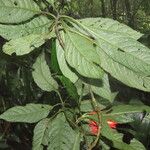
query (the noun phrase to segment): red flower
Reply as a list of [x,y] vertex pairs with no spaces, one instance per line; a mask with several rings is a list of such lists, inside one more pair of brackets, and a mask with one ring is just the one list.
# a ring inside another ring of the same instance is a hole
[[[97,122],[92,120],[89,120],[89,124],[87,125],[89,125],[91,134],[96,135],[98,134],[98,129],[99,127]],[[107,120],[107,122],[110,128],[115,129],[116,129],[116,128],[118,124],[118,123],[112,120]],[[90,115],[94,115],[98,113],[94,111],[93,111],[87,114]]]
[[118,124],[118,123],[112,120],[107,120],[107,122],[110,128],[115,129],[116,129],[116,128]]
[[90,130],[90,131],[93,135],[97,135],[98,133],[98,125],[96,121],[94,121],[90,120],[88,126],[89,124]]

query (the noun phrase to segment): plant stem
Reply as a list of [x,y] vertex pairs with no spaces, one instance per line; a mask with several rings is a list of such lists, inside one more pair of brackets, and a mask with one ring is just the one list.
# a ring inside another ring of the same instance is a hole
[[91,88],[90,86],[90,92],[92,100],[92,102],[94,109],[97,113],[98,119],[98,131],[95,141],[89,146],[88,150],[92,150],[96,145],[99,139],[100,135],[100,131],[101,127],[100,127],[102,119],[101,121],[101,112],[99,107],[97,103]]

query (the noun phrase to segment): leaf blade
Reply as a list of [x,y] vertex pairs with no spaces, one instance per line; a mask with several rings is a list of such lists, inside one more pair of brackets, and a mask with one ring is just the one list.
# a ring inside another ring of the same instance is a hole
[[36,84],[43,90],[48,91],[48,92],[53,91],[51,90],[57,91],[58,87],[58,85],[56,81],[52,78],[51,73],[44,57],[44,54],[43,53],[41,54],[37,57],[36,61],[33,65],[34,70],[35,69],[32,73],[32,75]]
[[40,10],[38,6],[34,1],[30,0],[14,0],[16,1],[10,0],[0,0],[0,22],[5,23],[17,23],[28,20],[28,19],[32,18],[35,14],[39,14],[40,12]]
[[3,119],[7,121],[14,122],[19,122],[34,123],[46,117],[51,109],[51,106],[50,105],[34,104],[30,103],[32,104],[28,104],[25,106],[18,106],[8,109],[7,111],[0,115],[0,119]]

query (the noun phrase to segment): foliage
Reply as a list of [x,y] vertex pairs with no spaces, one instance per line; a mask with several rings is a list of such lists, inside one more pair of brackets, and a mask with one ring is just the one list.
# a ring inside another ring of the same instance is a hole
[[[124,150],[134,150],[138,149],[145,150],[145,146],[138,140],[138,135],[131,129],[121,127],[130,123],[131,127],[134,122],[134,115],[145,113],[150,113],[150,107],[143,104],[138,105],[134,103],[125,104],[119,103],[115,99],[119,91],[114,91],[110,82],[115,80],[129,87],[133,90],[132,88],[146,92],[150,92],[150,49],[137,40],[144,35],[125,25],[112,19],[103,18],[99,17],[95,18],[75,19],[67,15],[62,15],[62,3],[67,1],[58,1],[48,0],[44,1],[34,0],[0,0],[0,34],[4,39],[4,43],[2,46],[2,62],[5,66],[10,65],[10,69],[13,65],[9,62],[17,63],[12,72],[7,72],[3,67],[0,76],[5,76],[10,78],[9,83],[14,89],[10,88],[10,93],[15,92],[13,97],[20,102],[12,105],[14,106],[6,110],[0,115],[0,119],[10,122],[19,122],[31,124],[36,123],[33,131],[32,150],[39,150],[45,149],[52,150],[78,150],[84,148],[90,150],[94,148],[100,149],[107,149],[114,148]],[[125,133],[132,133],[133,138],[124,141]],[[92,128],[91,121],[95,124],[96,130],[93,135],[88,125]],[[108,125],[108,120],[112,120],[116,123],[114,128]],[[18,76],[14,80],[10,80],[16,75]],[[26,92],[29,97],[24,97]],[[149,115],[144,118],[149,120]],[[16,89],[22,89],[19,93]],[[7,131],[4,131],[3,139]],[[30,98],[32,103],[27,102]],[[20,99],[26,100],[24,102]]]

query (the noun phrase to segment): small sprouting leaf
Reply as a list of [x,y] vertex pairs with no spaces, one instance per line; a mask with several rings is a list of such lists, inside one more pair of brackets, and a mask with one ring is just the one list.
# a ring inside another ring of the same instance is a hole
[[42,120],[35,126],[34,131],[33,141],[32,146],[33,144],[32,150],[41,150],[43,138],[44,138],[45,132],[47,128],[49,120],[49,118],[48,120],[47,118]]
[[43,53],[41,54],[37,57],[36,61],[33,65],[34,71],[32,73],[33,78],[36,84],[43,90],[51,92],[52,90],[57,91],[58,87],[58,85],[56,81],[54,80],[52,76],[49,68],[47,64]]
[[0,22],[3,23],[18,23],[24,21],[25,21],[31,18],[35,15],[40,13],[41,12],[37,4],[32,0],[0,0]]
[[47,116],[52,108],[50,105],[34,104],[30,103],[32,104],[28,104],[25,106],[16,106],[7,110],[7,111],[0,115],[0,119],[3,119],[10,122],[20,122],[33,123],[37,122],[42,119],[47,117]]

